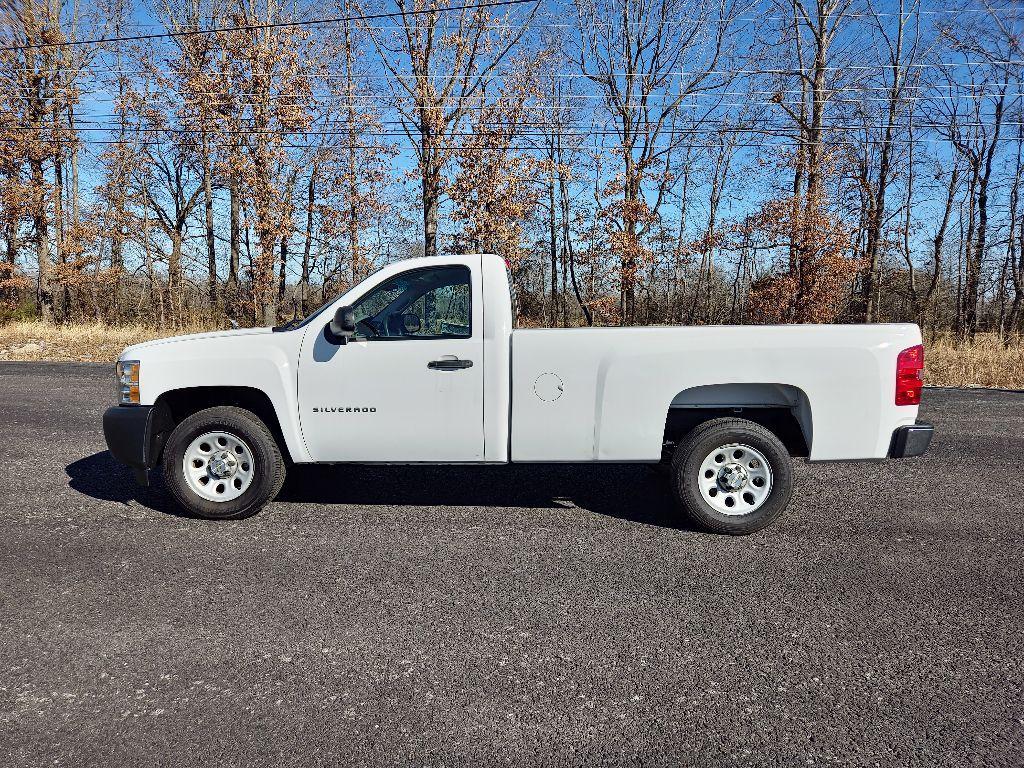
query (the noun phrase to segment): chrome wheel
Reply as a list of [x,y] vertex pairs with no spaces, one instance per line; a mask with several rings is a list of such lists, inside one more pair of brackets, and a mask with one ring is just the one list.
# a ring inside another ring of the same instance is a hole
[[191,490],[203,499],[216,502],[230,501],[239,497],[251,486],[255,475],[251,450],[241,439],[227,432],[211,431],[197,437],[186,449],[183,459],[183,474]]
[[722,446],[708,454],[700,466],[698,483],[702,498],[716,511],[726,515],[743,515],[751,513],[763,505],[770,495],[772,484],[772,473],[770,464],[761,452],[747,445],[734,443]]

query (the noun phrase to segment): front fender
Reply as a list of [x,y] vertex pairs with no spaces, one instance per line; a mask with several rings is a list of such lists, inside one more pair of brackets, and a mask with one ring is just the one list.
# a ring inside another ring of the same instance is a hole
[[286,446],[294,462],[301,463],[311,461],[297,426],[297,358],[301,332],[284,332],[206,337],[181,337],[129,349],[122,353],[122,359],[136,359],[140,361],[140,405],[158,404],[162,395],[177,390],[217,387],[241,387],[258,390],[267,396],[276,415]]

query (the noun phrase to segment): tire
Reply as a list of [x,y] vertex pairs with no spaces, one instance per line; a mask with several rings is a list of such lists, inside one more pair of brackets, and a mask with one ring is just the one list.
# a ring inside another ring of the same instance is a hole
[[788,505],[793,491],[792,460],[786,448],[775,435],[760,425],[744,419],[720,418],[700,424],[683,438],[677,446],[672,460],[670,478],[674,495],[682,512],[699,527],[710,532],[732,535],[747,535],[763,529],[779,517]]
[[279,446],[265,424],[253,412],[237,407],[212,407],[191,415],[176,426],[165,445],[162,460],[164,482],[178,503],[194,516],[214,520],[240,519],[253,515],[278,494],[285,479],[285,464]]

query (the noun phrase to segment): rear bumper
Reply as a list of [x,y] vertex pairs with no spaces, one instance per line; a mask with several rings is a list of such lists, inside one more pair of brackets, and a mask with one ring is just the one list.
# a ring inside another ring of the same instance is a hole
[[929,447],[933,434],[934,429],[932,425],[926,422],[919,421],[913,425],[903,426],[894,431],[891,442],[889,454],[890,458],[907,458],[923,455]]
[[109,450],[115,459],[133,468],[136,479],[141,485],[148,485],[148,473],[158,462],[165,441],[173,425],[166,407],[159,406],[121,406],[109,408],[103,415],[104,436]]

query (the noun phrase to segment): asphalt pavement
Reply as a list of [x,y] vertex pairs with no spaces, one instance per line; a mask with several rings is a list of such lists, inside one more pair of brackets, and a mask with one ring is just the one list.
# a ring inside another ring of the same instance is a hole
[[159,482],[143,491],[105,451],[99,418],[115,394],[112,366],[6,362],[0,365],[0,765],[475,765],[815,765],[1024,765],[1024,393],[928,389],[921,415],[938,426],[931,452],[922,459],[878,463],[798,464],[794,502],[778,524],[750,538],[727,538],[690,530],[676,518],[662,479],[640,466],[535,466],[480,468],[295,468],[278,502],[245,522],[211,523],[179,516]]

